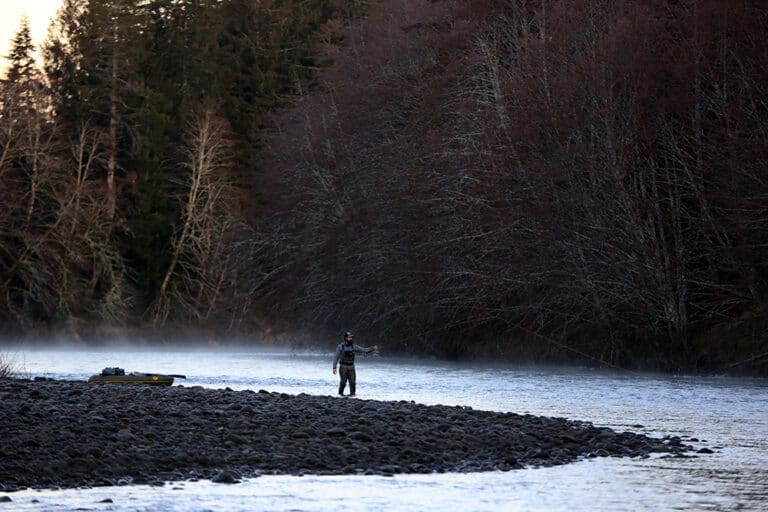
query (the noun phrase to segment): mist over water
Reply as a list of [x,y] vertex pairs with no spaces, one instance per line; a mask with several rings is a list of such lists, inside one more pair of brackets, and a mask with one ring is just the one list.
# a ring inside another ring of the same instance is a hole
[[[358,399],[407,400],[428,404],[462,405],[480,409],[563,417],[659,437],[666,435],[690,436],[701,440],[693,445],[713,448],[716,453],[687,459],[592,459],[561,467],[490,473],[379,476],[266,476],[229,486],[207,482],[172,482],[162,487],[133,486],[59,491],[25,491],[11,494],[14,510],[177,510],[182,511],[232,510],[334,510],[345,506],[360,510],[626,510],[768,510],[768,381],[764,379],[643,375],[577,368],[466,364],[389,358],[385,356],[358,358]],[[127,370],[187,375],[187,380],[177,380],[175,385],[334,395],[339,381],[331,372],[332,352],[290,352],[269,348],[253,349],[189,347],[163,350],[116,348],[92,350],[37,349],[11,350],[23,374],[81,381],[105,367],[118,366]],[[97,503],[109,497],[114,503]]]

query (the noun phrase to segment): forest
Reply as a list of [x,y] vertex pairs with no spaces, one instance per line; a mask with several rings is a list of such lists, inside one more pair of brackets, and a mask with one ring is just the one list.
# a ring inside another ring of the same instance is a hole
[[28,26],[22,21],[8,57],[8,71],[0,86],[0,327],[6,336],[50,337],[54,333],[86,342],[118,335],[166,338],[195,336],[325,345],[348,328],[396,353],[464,359],[558,362],[673,371],[768,373],[768,45],[768,6],[757,0],[253,0],[64,0],[36,63]]

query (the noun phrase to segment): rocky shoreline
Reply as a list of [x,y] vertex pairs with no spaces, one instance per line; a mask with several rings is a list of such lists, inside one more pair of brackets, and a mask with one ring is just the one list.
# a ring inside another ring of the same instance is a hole
[[567,464],[581,458],[606,456],[643,457],[654,452],[683,457],[695,449],[676,437],[657,439],[641,434],[617,431],[567,419],[474,410],[470,408],[317,396],[176,386],[170,387],[126,386],[68,381],[0,380],[0,491],[8,492],[28,488],[62,488],[138,484],[161,485],[168,481],[207,479],[228,484],[263,474],[378,474],[489,471]]

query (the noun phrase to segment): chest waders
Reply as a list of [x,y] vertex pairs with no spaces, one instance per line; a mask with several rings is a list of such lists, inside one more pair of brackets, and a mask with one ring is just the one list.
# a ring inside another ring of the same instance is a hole
[[350,344],[343,344],[342,355],[341,354],[339,369],[340,382],[338,394],[342,396],[348,380],[349,381],[350,395],[355,395],[356,391],[356,373],[354,365],[355,355],[354,346]]

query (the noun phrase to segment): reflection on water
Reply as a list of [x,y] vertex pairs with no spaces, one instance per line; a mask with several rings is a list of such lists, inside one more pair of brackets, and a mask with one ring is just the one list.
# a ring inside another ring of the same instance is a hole
[[[11,494],[14,510],[185,510],[330,510],[346,505],[357,510],[586,510],[768,510],[768,380],[752,379],[679,377],[625,374],[601,370],[477,365],[367,357],[358,361],[358,399],[409,400],[429,404],[464,405],[482,409],[565,417],[656,436],[679,435],[699,439],[695,446],[717,447],[714,454],[684,459],[596,459],[559,467],[501,473],[438,475],[399,475],[394,478],[349,476],[339,477],[312,477],[267,476],[230,487],[202,482],[170,483],[160,489],[140,486],[60,491],[27,491]],[[108,366],[120,366],[127,370],[186,374],[182,385],[333,395],[338,382],[331,371],[332,354],[247,350],[211,351],[95,351],[27,350],[23,354],[24,371],[30,375],[82,380]],[[98,503],[108,497],[114,503]]]

